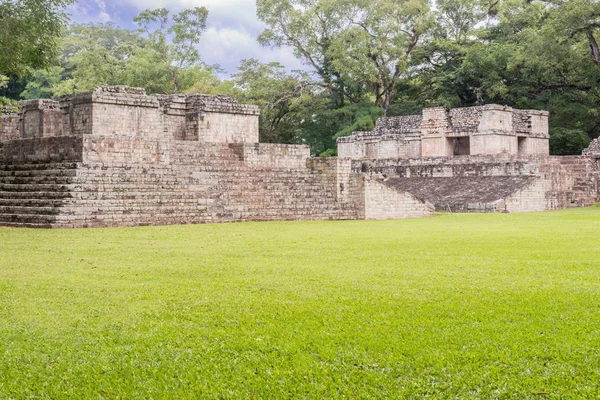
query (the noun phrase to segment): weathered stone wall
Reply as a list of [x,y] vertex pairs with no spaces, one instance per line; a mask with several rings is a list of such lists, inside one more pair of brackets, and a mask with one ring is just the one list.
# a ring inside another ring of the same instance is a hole
[[42,99],[38,100],[32,100],[24,102],[21,113],[21,136],[24,138],[49,137],[62,135],[62,113],[59,107],[59,103],[53,100]]
[[413,116],[404,116],[381,118],[377,120],[375,130],[371,132],[355,132],[352,136],[342,137],[337,140],[338,146],[338,156],[345,158],[385,158],[408,157],[421,157],[420,131],[420,127],[422,116],[418,115]]
[[0,142],[4,141],[17,139],[20,138],[20,107],[0,107]]
[[71,136],[33,138],[0,142],[0,163],[11,165],[43,163],[83,161],[83,142],[81,137]]
[[338,155],[342,157],[359,158],[396,158],[443,157],[484,154],[512,154],[517,155],[548,154],[548,113],[544,111],[528,110],[516,110],[508,106],[491,105],[453,109],[449,111],[442,107],[425,108],[420,116],[394,117],[380,118],[372,132],[356,132],[349,136],[338,139]]
[[600,138],[595,138],[590,144],[583,152],[583,155],[589,156],[595,158],[600,159]]
[[258,119],[259,111],[257,106],[241,104],[231,98],[223,96],[189,95],[157,95],[164,119],[166,136],[174,139],[209,142],[220,142],[231,143],[246,142],[251,143],[258,142]]
[[306,169],[307,161],[310,157],[310,147],[305,145],[291,145],[279,144],[257,143],[234,143],[228,145],[248,166],[294,169]]
[[22,109],[16,114],[6,114],[1,117],[0,140],[55,136],[90,135],[154,138],[225,143],[258,142],[258,107],[239,103],[232,98],[221,96],[191,95],[165,95],[147,96],[144,89],[119,86],[97,88],[89,92],[64,96],[56,100],[35,100],[24,102]]
[[411,194],[405,191],[400,191],[390,187],[374,179],[367,179],[364,184],[365,201],[365,219],[388,219],[419,218],[433,216],[435,209],[433,205],[418,199]]
[[401,191],[407,191],[423,201],[429,201],[441,211],[466,212],[496,212],[501,211],[520,212],[550,210],[578,206],[589,205],[599,200],[598,183],[600,172],[593,159],[584,156],[574,157],[561,157],[494,155],[441,158],[367,160],[353,160],[351,169],[355,173],[362,173],[385,182]]
[[344,170],[339,170],[337,158],[310,162],[307,146],[210,143],[111,136],[88,135],[23,140],[4,142],[0,150],[0,185],[0,224],[12,226],[73,227],[217,222],[259,220],[336,219],[357,219],[364,217],[364,198],[362,190],[362,175],[350,175],[348,161]]
[[169,163],[170,157],[170,149],[172,142],[167,140],[161,139],[123,137],[94,135],[89,135],[84,137],[83,144],[83,161],[87,162],[102,163],[119,163],[164,164]]
[[[544,179],[535,179],[530,183],[513,192],[513,193],[495,202],[496,208],[495,212],[531,212],[544,211],[550,209],[555,209],[548,202],[546,189],[548,185]],[[560,209],[565,207],[556,207]]]

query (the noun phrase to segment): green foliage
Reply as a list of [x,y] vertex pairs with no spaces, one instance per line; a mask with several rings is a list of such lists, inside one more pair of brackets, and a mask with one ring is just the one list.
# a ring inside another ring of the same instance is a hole
[[347,106],[333,110],[330,114],[339,120],[340,129],[335,133],[334,138],[337,138],[350,135],[356,131],[370,131],[374,129],[376,120],[382,115],[382,110],[370,103],[363,103]]
[[141,27],[138,32],[119,28],[112,24],[103,24],[71,25],[68,35],[64,42],[62,66],[64,70],[63,79],[53,87],[54,94],[59,95],[87,91],[100,85],[125,85],[145,88],[148,93],[173,93],[187,90],[214,70],[204,65],[196,48],[202,32],[206,27],[207,10],[201,6],[191,9],[185,9],[171,18],[167,9],[146,10],[133,19]]
[[109,85],[128,84],[127,75],[128,65],[134,57],[144,47],[145,39],[138,33],[125,29],[118,28],[113,24],[71,24],[68,34],[64,39],[62,60],[61,65],[64,69],[62,81],[53,87],[54,95],[62,95],[77,92],[83,92],[102,85]]
[[307,74],[296,72],[288,73],[282,65],[275,62],[264,64],[254,59],[242,61],[237,73],[232,76],[232,81],[239,92],[237,97],[240,101],[254,104],[259,106],[261,110],[260,121],[260,141],[275,143],[302,143],[302,122],[307,116],[307,109],[311,108],[311,100],[318,96],[318,90]]
[[449,214],[418,220],[250,223],[74,230],[0,229],[0,355],[0,398],[272,398],[396,398],[517,399],[552,398],[594,398],[598,395],[600,274],[597,235],[600,228],[600,207],[531,214]]
[[[146,10],[135,17],[134,21],[140,26],[140,31],[146,35],[150,45],[146,50],[135,55],[138,59],[132,62],[133,66],[137,65],[145,68],[140,69],[134,68],[132,73],[137,74],[141,71],[147,71],[152,64],[159,64],[158,68],[163,71],[150,71],[150,76],[142,77],[141,80],[158,85],[150,91],[170,93],[187,90],[186,80],[187,68],[192,68],[201,65],[201,59],[196,47],[200,40],[201,33],[206,29],[206,21],[208,14],[206,7],[195,7],[183,10],[169,19],[169,11],[164,8],[153,10]],[[164,76],[169,81],[161,82],[160,76]],[[157,25],[153,30],[152,25]]]
[[25,89],[20,95],[21,98],[26,99],[30,99],[51,98],[54,94],[54,88],[61,83],[63,68],[58,66],[54,66],[46,70],[35,70],[28,79]]
[[260,140],[264,142],[308,144],[313,155],[326,156],[336,155],[336,137],[348,135],[353,131],[373,129],[375,120],[382,115],[382,109],[370,103],[360,103],[336,107],[327,90],[319,82],[315,82],[308,74],[295,71],[290,73],[279,63],[261,63],[254,59],[242,61],[237,73],[232,76],[236,91],[232,94],[240,101],[258,105],[261,109],[260,124]]
[[354,103],[364,101],[365,95],[370,95],[375,103],[385,111],[389,107],[398,80],[406,71],[410,54],[429,27],[430,20],[427,2],[422,0],[391,1],[387,0],[368,1],[364,0],[322,0],[307,2],[303,0],[258,0],[258,17],[267,24],[267,28],[259,37],[259,41],[265,45],[292,47],[299,58],[314,69],[330,92],[336,106],[343,106],[345,98]]
[[585,131],[575,129],[555,128],[550,139],[550,143],[551,153],[557,155],[580,155],[583,150],[590,144],[590,139]]
[[49,67],[60,53],[59,40],[67,21],[67,17],[63,9],[74,2],[70,0],[3,0],[0,4],[0,60],[0,75],[13,75],[22,76],[28,74],[32,69]]
[[225,95],[233,97],[238,97],[241,95],[237,87],[236,89],[234,82],[230,80],[222,80],[216,75],[222,71],[217,67],[195,68],[193,76],[191,73],[190,79],[193,83],[186,91],[186,93],[199,93],[211,95]]

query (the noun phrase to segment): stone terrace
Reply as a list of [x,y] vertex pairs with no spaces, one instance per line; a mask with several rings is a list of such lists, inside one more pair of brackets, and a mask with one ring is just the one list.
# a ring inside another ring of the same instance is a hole
[[[39,227],[81,227],[273,220],[389,218],[432,216],[433,210],[422,202],[416,201],[367,215],[366,210],[379,209],[378,203],[392,204],[398,193],[388,193],[381,182],[365,183],[362,176],[350,174],[350,162],[336,159],[311,159],[308,146],[258,143],[258,107],[240,104],[228,97],[196,95],[147,96],[142,89],[122,87],[102,87],[87,93],[71,95],[58,99],[25,102],[19,110],[0,116],[0,225]],[[383,196],[369,195],[373,191],[383,191]]]

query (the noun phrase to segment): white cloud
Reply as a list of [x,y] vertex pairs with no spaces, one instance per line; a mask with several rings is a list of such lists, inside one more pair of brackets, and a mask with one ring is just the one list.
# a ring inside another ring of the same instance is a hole
[[105,4],[103,0],[94,0],[93,4],[80,1],[67,8],[67,13],[71,15],[72,20],[79,22],[96,23],[105,23],[111,21],[112,19],[111,15],[107,12]]
[[225,70],[227,75],[235,72],[242,59],[255,58],[263,62],[277,61],[291,69],[303,69],[303,65],[294,57],[291,49],[284,48],[280,49],[263,48],[255,39],[266,26],[257,18],[255,0],[177,0],[173,1],[165,0],[123,0],[139,9],[165,7],[175,12],[181,9],[190,7],[203,6],[207,8],[209,12],[207,23],[207,29],[202,36],[199,50],[203,60],[209,64],[218,64]]
[[209,27],[203,35],[199,48],[200,53],[204,61],[209,64],[218,64],[225,70],[226,74],[234,73],[239,65],[240,61],[244,59],[255,58],[262,62],[270,62],[274,61],[279,62],[290,69],[303,69],[302,65],[294,56],[290,48],[274,49],[264,48],[256,41],[255,36],[242,29],[237,29],[226,27],[219,28],[213,27]]
[[266,26],[256,17],[256,9],[255,0],[102,0],[80,0],[72,9],[73,19],[80,22],[101,22],[114,21],[120,25],[127,24],[132,27],[133,16],[142,10],[164,7],[174,13],[185,8],[203,6],[207,8],[209,12],[207,23],[207,29],[201,37],[201,42],[198,47],[203,60],[209,64],[218,64],[225,70],[227,75],[235,72],[242,59],[255,58],[262,62],[278,61],[290,69],[305,69],[301,63],[294,57],[291,48],[263,48],[255,39]]

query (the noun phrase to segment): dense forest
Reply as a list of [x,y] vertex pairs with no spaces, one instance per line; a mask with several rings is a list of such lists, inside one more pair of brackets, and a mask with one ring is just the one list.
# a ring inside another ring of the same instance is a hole
[[314,155],[336,155],[335,139],[357,130],[371,130],[377,117],[418,113],[424,107],[435,106],[458,107],[492,103],[550,111],[551,147],[552,154],[579,154],[592,138],[600,136],[600,51],[597,41],[600,24],[600,4],[594,0],[370,0],[257,0],[257,14],[267,27],[257,39],[263,46],[289,46],[306,67],[305,71],[290,71],[278,63],[261,63],[255,59],[243,60],[235,73],[223,80],[218,66],[204,64],[197,48],[211,12],[202,6],[174,13],[164,8],[144,11],[134,18],[137,30],[123,29],[112,24],[70,24],[64,10],[71,0],[3,0],[0,4],[0,95],[2,102],[58,96],[87,90],[100,85],[126,85],[146,88],[148,93],[191,93],[225,94],[261,107],[260,141],[309,144]]

